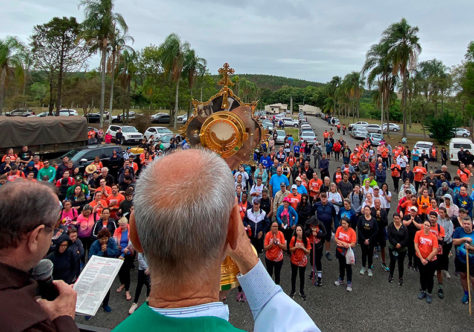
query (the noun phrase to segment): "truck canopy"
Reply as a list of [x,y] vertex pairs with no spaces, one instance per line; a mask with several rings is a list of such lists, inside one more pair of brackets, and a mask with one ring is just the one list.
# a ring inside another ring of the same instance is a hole
[[36,146],[40,151],[42,146],[47,146],[70,145],[66,143],[83,143],[88,141],[87,132],[88,130],[86,118],[78,116],[61,116],[39,117],[10,117],[0,116],[0,149],[13,148],[17,148],[25,145]]

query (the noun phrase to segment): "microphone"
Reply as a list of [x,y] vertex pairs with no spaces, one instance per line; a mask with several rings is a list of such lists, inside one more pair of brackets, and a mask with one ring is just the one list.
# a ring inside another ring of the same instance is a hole
[[51,301],[58,297],[59,293],[56,287],[53,283],[53,276],[52,278],[53,266],[54,266],[51,260],[47,259],[43,259],[31,270],[31,277],[38,283],[37,294],[43,298]]

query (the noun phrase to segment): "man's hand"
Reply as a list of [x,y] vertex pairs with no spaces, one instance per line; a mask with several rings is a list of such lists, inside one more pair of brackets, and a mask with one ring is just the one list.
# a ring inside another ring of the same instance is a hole
[[74,320],[77,296],[76,292],[71,286],[60,280],[53,281],[60,295],[53,301],[49,301],[44,299],[39,299],[38,302],[42,308],[48,315],[50,320],[53,321],[57,318],[63,316],[69,316]]
[[107,244],[102,244],[101,247],[101,251],[104,252],[107,250]]
[[233,215],[230,217],[236,220],[232,221],[237,223],[236,237],[237,235],[235,250],[229,245],[227,248],[227,253],[234,261],[237,265],[241,274],[245,274],[248,272],[257,264],[259,260],[249,239],[246,232],[239,213],[235,205],[231,213]]

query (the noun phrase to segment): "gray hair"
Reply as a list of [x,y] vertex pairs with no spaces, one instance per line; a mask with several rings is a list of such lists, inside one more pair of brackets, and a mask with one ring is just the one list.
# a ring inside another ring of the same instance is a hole
[[54,190],[47,184],[40,182],[32,182],[20,179],[8,183],[0,187],[0,249],[11,248],[16,248],[24,235],[41,225],[45,225],[49,227],[54,227],[59,218],[59,214],[61,210],[59,203]]
[[[174,275],[175,279],[180,274],[188,274],[207,268],[220,257],[225,242],[231,210],[235,202],[234,182],[230,169],[223,159],[211,151],[190,149],[172,153],[151,163],[141,174],[136,186],[134,199],[136,226],[138,235],[142,246],[152,270],[161,274]],[[178,157],[181,162],[179,167],[186,169],[187,174],[174,180],[159,170],[176,168]]]

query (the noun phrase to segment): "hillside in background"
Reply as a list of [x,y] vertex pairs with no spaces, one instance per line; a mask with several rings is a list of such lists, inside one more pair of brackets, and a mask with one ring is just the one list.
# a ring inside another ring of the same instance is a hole
[[[299,88],[305,88],[308,86],[320,87],[325,85],[322,83],[309,81],[298,79],[278,76],[258,74],[235,74],[240,78],[244,78],[254,83],[258,88],[263,89],[269,89],[275,91],[285,86]],[[221,77],[217,75],[213,75],[211,76],[217,80]]]

